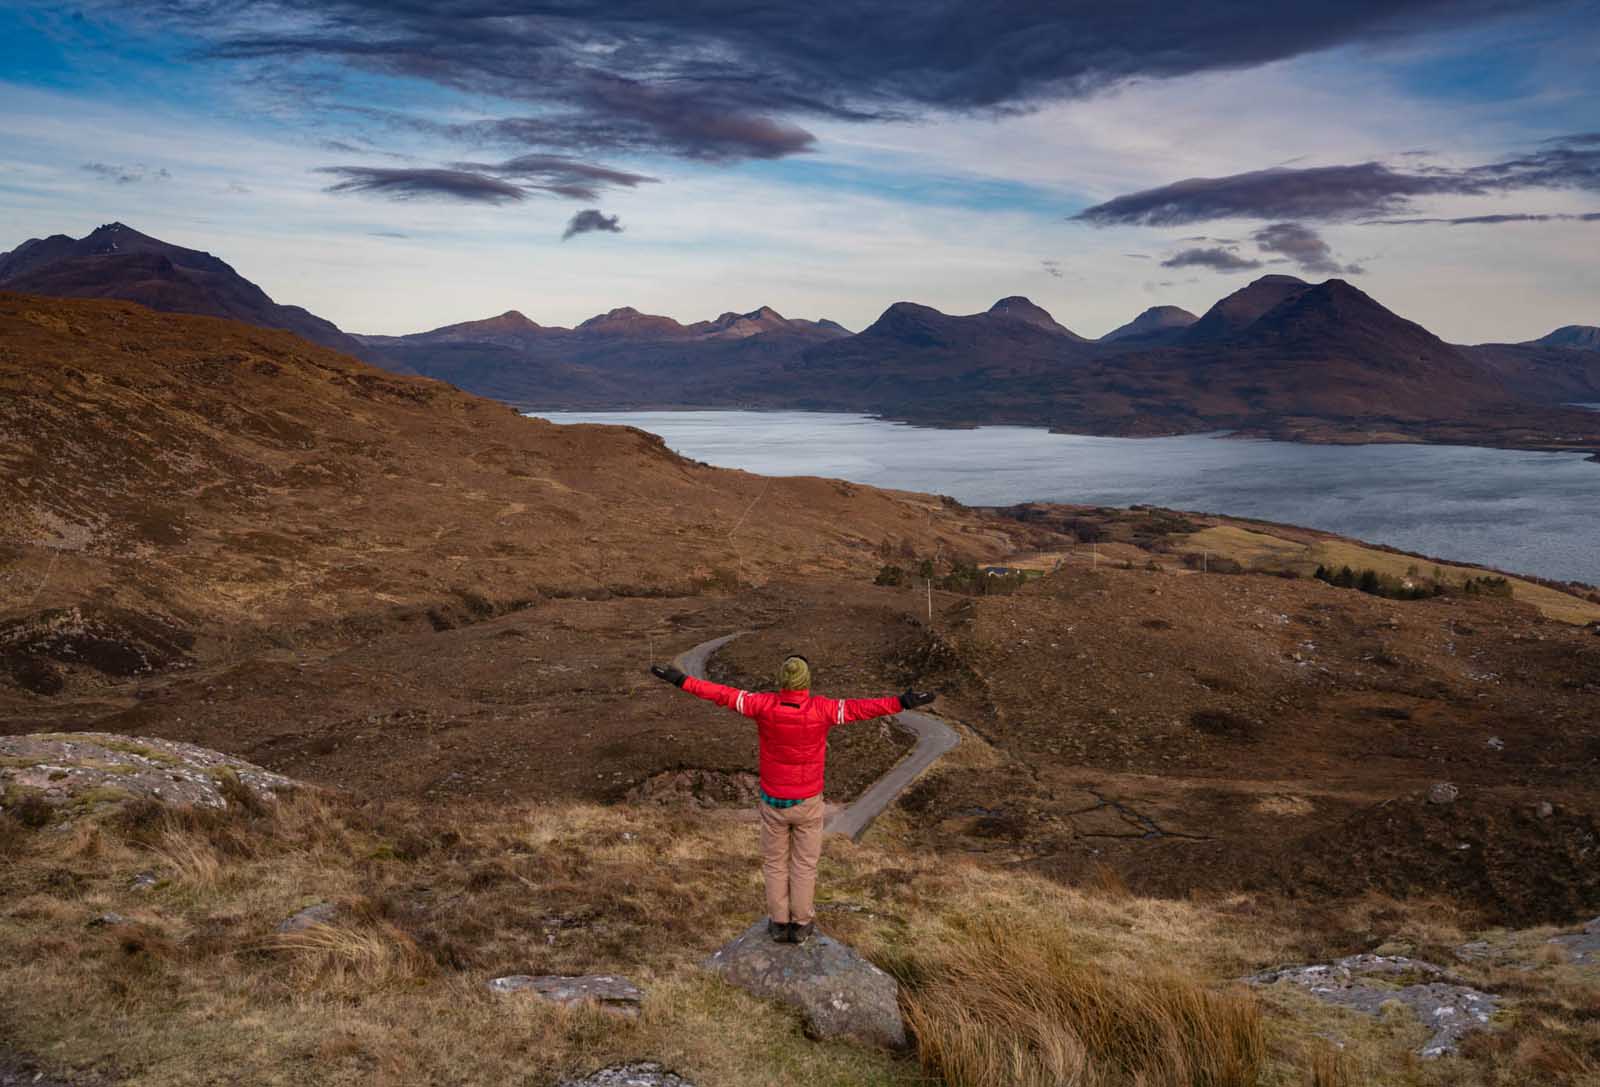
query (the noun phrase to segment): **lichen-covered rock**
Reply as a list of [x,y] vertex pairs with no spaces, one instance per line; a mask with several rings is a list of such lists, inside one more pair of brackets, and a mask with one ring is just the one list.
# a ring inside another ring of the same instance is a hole
[[582,1078],[563,1080],[559,1087],[695,1087],[691,1082],[667,1070],[656,1062],[637,1062],[606,1067]]
[[789,1005],[801,1011],[808,1034],[821,1039],[846,1038],[897,1049],[906,1046],[906,1033],[898,1002],[898,983],[847,945],[820,933],[800,945],[773,942],[767,933],[767,923],[764,918],[712,955],[705,965],[728,981],[756,995]]
[[628,979],[617,975],[551,976],[513,975],[490,980],[488,987],[496,993],[529,993],[541,999],[563,1006],[591,1005],[605,1011],[632,1018],[639,1015],[644,993]]
[[87,732],[0,736],[0,803],[17,803],[22,796],[37,796],[58,809],[122,801],[135,797],[151,797],[178,806],[225,808],[230,805],[229,792],[243,786],[257,801],[270,802],[278,792],[297,788],[297,782],[239,759],[195,745],[153,738]]
[[1255,985],[1291,984],[1305,990],[1318,999],[1377,1017],[1387,1003],[1398,1000],[1434,1032],[1418,1052],[1424,1058],[1436,1058],[1456,1051],[1463,1035],[1486,1026],[1498,1007],[1498,998],[1455,981],[1445,970],[1433,964],[1397,955],[1361,954],[1326,964],[1281,967],[1245,979]]

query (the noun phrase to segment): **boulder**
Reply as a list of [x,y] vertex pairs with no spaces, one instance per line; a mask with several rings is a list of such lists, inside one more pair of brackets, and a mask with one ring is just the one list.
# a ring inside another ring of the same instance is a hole
[[1438,782],[1429,788],[1427,796],[1428,801],[1436,805],[1450,805],[1459,798],[1459,788],[1452,783],[1444,782]]
[[821,1039],[841,1038],[898,1049],[908,1044],[899,1005],[897,981],[846,945],[819,932],[802,945],[775,943],[768,935],[765,917],[711,956],[705,966],[723,977],[726,981],[758,996],[791,1006],[801,1013],[808,1035]]
[[561,1082],[560,1087],[695,1087],[692,1083],[665,1069],[660,1064],[653,1062],[637,1062],[606,1067],[580,1079],[569,1079]]
[[147,796],[177,805],[227,809],[241,787],[262,803],[273,801],[276,793],[299,787],[297,782],[239,759],[195,745],[154,738],[87,732],[0,736],[0,794],[37,795],[53,807],[62,810]]
[[1303,989],[1319,1000],[1375,1016],[1391,1001],[1400,1002],[1434,1032],[1418,1052],[1425,1060],[1455,1053],[1464,1034],[1485,1027],[1499,1006],[1498,998],[1455,981],[1444,969],[1432,964],[1399,955],[1361,954],[1324,964],[1282,967],[1246,978],[1253,985],[1289,984]]
[[301,932],[314,927],[332,924],[338,914],[338,908],[335,904],[323,902],[315,904],[301,909],[278,925],[276,931],[280,933],[292,933]]
[[631,1018],[639,1016],[644,993],[627,978],[613,975],[557,976],[512,975],[493,979],[487,984],[492,991],[504,994],[527,993],[560,1006],[592,1006],[604,1011]]

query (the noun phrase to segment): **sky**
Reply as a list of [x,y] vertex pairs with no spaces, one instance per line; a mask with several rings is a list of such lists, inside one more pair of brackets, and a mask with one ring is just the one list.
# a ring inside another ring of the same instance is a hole
[[399,334],[518,309],[539,323],[568,325],[621,305],[690,321],[763,306],[860,330],[900,299],[963,314],[1024,294],[1079,334],[1096,337],[1158,303],[1199,311],[1262,274],[1341,277],[1453,342],[1516,341],[1600,315],[1600,0],[1348,0],[1344,3],[1033,0],[438,0],[95,0],[69,5],[0,2],[0,252],[34,236],[83,234],[108,221],[220,256],[282,303],[300,304],[352,332]]

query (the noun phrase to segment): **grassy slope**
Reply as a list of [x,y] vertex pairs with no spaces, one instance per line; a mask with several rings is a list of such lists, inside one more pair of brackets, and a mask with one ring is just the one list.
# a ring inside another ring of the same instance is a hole
[[[1303,937],[1277,919],[1270,901],[1239,894],[1205,903],[1133,898],[1113,878],[1079,890],[961,860],[901,852],[893,819],[876,846],[830,841],[823,868],[823,923],[903,978],[909,1015],[922,1031],[919,1059],[806,1040],[789,1014],[713,981],[697,964],[752,919],[760,896],[751,827],[729,815],[669,815],[575,805],[438,811],[300,795],[254,814],[186,815],[140,805],[54,833],[0,821],[0,1006],[13,1044],[59,1068],[100,1073],[129,1084],[238,1082],[281,1084],[547,1082],[615,1060],[657,1058],[706,1087],[722,1084],[913,1084],[933,1072],[953,1083],[1048,1083],[1071,1071],[1085,1083],[1128,1084],[1141,1067],[1149,1085],[1351,1083],[1421,1085],[1510,1083],[1553,1064],[1593,1073],[1585,1048],[1600,1042],[1594,981],[1548,954],[1527,970],[1465,965],[1468,979],[1511,986],[1537,1002],[1512,1018],[1518,1045],[1485,1045],[1470,1058],[1419,1065],[1406,1055],[1426,1033],[1404,1017],[1373,1021],[1271,990],[1258,999],[1228,981],[1250,970],[1295,958]],[[635,1023],[488,994],[483,981],[502,973],[623,972],[648,990],[643,1016]],[[1369,899],[1347,907],[1413,950],[1463,940],[1447,907]],[[273,932],[282,917],[315,900],[340,903],[335,924],[293,937]],[[126,922],[88,929],[84,922],[112,910]],[[129,888],[141,870],[160,879],[149,892]],[[1332,1031],[1350,1044],[1336,1053],[1320,1035]],[[1494,936],[1499,948],[1540,935]]]
[[[1334,538],[1303,540],[1233,524],[1219,524],[1188,536],[1183,550],[1231,558],[1250,569],[1271,570],[1287,569],[1308,575],[1320,565],[1335,569],[1348,565],[1357,572],[1368,568],[1388,576],[1401,577],[1416,569],[1425,577],[1441,570],[1444,582],[1457,584],[1486,574],[1482,569],[1432,561]],[[1568,623],[1581,624],[1600,620],[1600,605],[1538,583],[1511,577],[1513,598],[1533,605],[1545,616]]]

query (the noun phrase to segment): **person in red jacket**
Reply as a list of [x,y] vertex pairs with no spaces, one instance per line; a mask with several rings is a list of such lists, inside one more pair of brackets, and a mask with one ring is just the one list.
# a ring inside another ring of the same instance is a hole
[[674,667],[652,666],[651,673],[699,697],[754,719],[758,725],[761,834],[770,937],[779,942],[803,943],[814,932],[814,897],[816,874],[822,846],[824,805],[822,800],[828,732],[844,724],[898,713],[934,701],[935,694],[910,690],[897,697],[838,700],[812,694],[809,664],[803,656],[786,657],[779,671],[777,692],[748,692],[687,675]]

